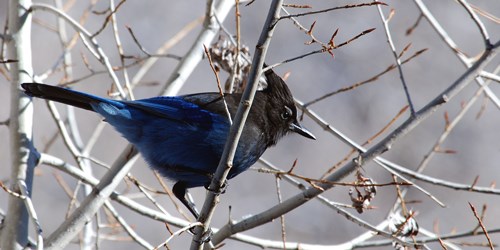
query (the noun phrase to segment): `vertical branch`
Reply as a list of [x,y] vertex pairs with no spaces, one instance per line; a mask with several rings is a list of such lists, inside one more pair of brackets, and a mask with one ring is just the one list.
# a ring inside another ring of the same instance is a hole
[[[73,78],[73,61],[68,42],[70,42],[66,30],[66,24],[63,18],[59,17],[57,19],[57,31],[63,52],[63,68],[64,76],[67,81],[71,81]],[[70,131],[69,135],[74,143],[74,144],[80,151],[83,146],[83,142],[81,138],[75,115],[75,108],[69,105],[66,107],[68,118],[68,126]],[[89,249],[92,245],[92,241],[94,233],[93,229],[94,223],[90,222],[85,225],[82,236],[82,249]],[[84,159],[80,162],[80,165],[87,174],[92,175],[92,169],[88,160]],[[82,192],[85,198],[91,193],[92,189],[90,185],[84,184]],[[63,10],[64,8],[63,4],[61,0],[53,0],[56,8]],[[51,106],[55,111],[55,106]],[[78,185],[83,185],[79,183]]]
[[230,80],[229,85],[226,90],[227,93],[232,93],[234,90],[234,85],[236,78],[237,74],[241,74],[241,64],[239,60],[240,60],[241,45],[241,29],[240,25],[241,15],[239,8],[240,2],[239,0],[235,0],[235,13],[236,35],[236,52],[234,56],[234,61],[236,62],[233,67]]
[[203,234],[209,231],[210,223],[219,199],[219,195],[224,185],[232,165],[237,146],[246,120],[249,113],[258,84],[265,58],[278,18],[283,0],[275,0],[271,3],[266,20],[257,43],[251,69],[249,75],[249,80],[242,97],[233,123],[230,130],[219,164],[210,184],[206,198],[202,209],[198,221],[202,223],[205,227],[196,227],[195,232],[191,246],[191,250],[201,249],[203,245],[201,241]]
[[[25,183],[27,193],[32,194],[33,174],[37,156],[33,147],[32,142],[33,108],[32,103],[30,98],[20,91],[20,83],[32,81],[31,29],[31,14],[27,11],[31,5],[31,0],[9,0],[9,8],[8,29],[10,37],[7,43],[9,58],[19,61],[16,63],[12,63],[11,72],[11,100],[10,121],[9,125],[10,133],[11,161],[11,189],[15,192],[20,193],[19,183]],[[3,226],[1,244],[0,248],[5,249],[17,249],[24,248],[28,242],[28,229],[29,215],[23,200],[13,196],[9,196],[8,201],[8,210]]]
[[377,4],[377,8],[380,15],[381,20],[382,20],[387,40],[388,43],[390,47],[394,57],[395,58],[400,77],[407,100],[410,108],[410,112],[412,117],[415,116],[415,111],[411,98],[403,73],[401,60],[397,52],[394,44],[392,38],[391,33],[389,27],[389,23],[390,19],[386,19],[382,10],[382,6]]
[[[125,66],[125,57],[124,52],[118,31],[118,29],[116,17],[116,7],[114,1],[115,0],[110,0],[111,22],[114,36],[116,44],[120,57],[121,66],[123,69],[123,75],[125,83],[125,85],[128,91],[129,98],[130,100],[134,100],[135,99],[133,93],[130,82],[127,68]],[[121,5],[123,1],[122,2],[117,5]]]
[[[280,217],[281,223],[281,233],[283,245],[283,249],[286,249],[286,234],[285,219],[285,215],[281,215]],[[281,180],[281,176],[280,175],[276,175],[275,179],[277,195],[278,197],[278,202],[281,203],[283,199],[282,198],[280,180]]]

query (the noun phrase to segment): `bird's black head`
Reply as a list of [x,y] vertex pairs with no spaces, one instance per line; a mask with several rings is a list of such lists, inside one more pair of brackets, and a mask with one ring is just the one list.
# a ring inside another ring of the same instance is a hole
[[276,138],[271,138],[271,144],[275,144],[277,140],[289,132],[294,132],[311,139],[315,139],[314,135],[306,129],[300,125],[297,119],[297,111],[292,94],[284,81],[272,70],[268,70],[265,72],[265,76],[267,83],[267,88],[262,91],[267,97],[267,114],[272,127],[277,129],[274,134]]

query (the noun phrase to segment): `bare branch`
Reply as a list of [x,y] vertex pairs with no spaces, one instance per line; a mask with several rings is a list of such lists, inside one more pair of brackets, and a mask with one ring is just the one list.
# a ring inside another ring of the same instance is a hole
[[279,17],[278,21],[285,19],[310,15],[329,12],[331,11],[343,9],[347,9],[361,7],[379,5],[383,5],[387,6],[387,4],[383,2],[375,1],[371,3],[352,4],[336,7],[315,11],[305,12],[307,13],[292,14]]
[[282,0],[273,0],[269,9],[269,11],[258,42],[257,42],[255,54],[252,63],[252,67],[249,76],[248,84],[243,94],[236,114],[227,139],[219,164],[208,189],[211,190],[207,195],[198,220],[204,226],[195,228],[195,234],[191,246],[192,250],[200,249],[204,246],[201,242],[202,237],[205,232],[209,231],[210,223],[212,217],[221,191],[226,181],[228,173],[231,169],[233,160],[240,137],[257,89],[260,76],[263,72],[262,68],[264,64],[264,60],[274,31],[276,21],[279,15],[279,11],[282,4]]
[[[386,19],[384,14],[380,5],[376,5],[381,19],[383,23],[383,25],[387,39],[387,41],[393,54],[398,70],[402,85],[403,85],[403,89],[405,93],[410,110],[411,116],[415,116],[415,109],[413,105],[411,98],[403,72],[400,57],[397,52],[394,44],[392,38],[390,30],[389,25],[390,18]],[[390,12],[393,13],[393,11]]]

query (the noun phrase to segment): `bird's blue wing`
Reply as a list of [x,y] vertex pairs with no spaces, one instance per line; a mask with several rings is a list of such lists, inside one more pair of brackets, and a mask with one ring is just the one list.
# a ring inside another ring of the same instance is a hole
[[167,119],[179,121],[185,123],[191,123],[202,124],[211,121],[211,117],[214,115],[208,111],[201,108],[197,105],[191,102],[187,101],[180,97],[156,97],[152,98],[144,99],[133,101],[125,101],[121,102],[129,106],[138,109],[148,114]]

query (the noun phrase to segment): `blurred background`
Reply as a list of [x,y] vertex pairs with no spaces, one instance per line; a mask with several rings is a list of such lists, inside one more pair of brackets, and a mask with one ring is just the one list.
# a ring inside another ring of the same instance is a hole
[[[376,6],[336,10],[297,18],[307,29],[316,21],[313,36],[326,43],[338,28],[335,40],[337,45],[372,27],[376,30],[334,51],[333,56],[327,53],[317,54],[279,66],[274,70],[281,76],[288,74],[287,83],[296,98],[306,103],[326,94],[371,78],[395,63]],[[478,176],[477,186],[494,186],[500,175],[500,157],[499,108],[482,94],[440,146],[440,152],[431,159],[424,174],[452,182],[472,184]],[[411,44],[403,59],[422,49],[428,50],[402,66],[403,72],[415,109],[419,110],[455,81],[466,69],[462,62],[423,18],[408,36],[407,30],[415,25],[421,14],[414,1],[388,1],[383,8],[385,16],[394,11],[389,26],[397,52]],[[308,106],[332,126],[356,142],[361,144],[381,130],[408,103],[397,71],[393,70],[375,80],[352,90],[337,94]],[[142,46],[152,53],[187,25],[204,16],[206,4],[202,1],[150,1],[128,1],[122,4],[116,14],[119,34],[125,55],[145,57],[125,27],[130,26]],[[416,219],[420,227],[438,234],[471,230],[478,224],[467,202],[474,204],[478,210],[487,203],[485,226],[490,229],[499,228],[500,202],[499,196],[454,190],[416,181],[445,204],[444,209],[421,192],[411,188],[406,198],[407,206],[417,212]],[[296,135],[287,136],[276,146],[268,150],[262,158],[287,171],[297,159],[294,173],[317,179],[347,155],[352,149],[305,116],[302,124],[317,136],[316,142]],[[314,244],[334,245],[346,242],[366,231],[317,201],[313,200],[285,215],[286,240]],[[261,212],[278,203],[275,176],[250,170],[231,180],[218,208],[212,225],[220,228],[230,219],[237,220]],[[414,171],[445,130],[447,116],[453,120],[478,89],[477,83],[471,83],[454,98],[407,135],[399,139],[383,157]],[[71,198],[61,189],[61,182],[73,188],[78,184],[75,179],[50,167],[42,165],[37,167],[33,191],[33,200],[45,235],[49,235],[64,220]],[[43,82],[47,84],[59,84],[65,81],[59,64],[63,53],[56,30],[57,20],[53,14],[38,10],[34,14],[32,32],[33,73],[41,75],[57,67]],[[465,55],[473,59],[484,50],[484,43],[477,27],[463,7],[454,0],[424,1],[428,8]],[[266,58],[269,65],[322,48],[316,43],[306,45],[312,39],[289,20],[281,20],[278,24]],[[61,137],[44,101],[35,100],[34,139],[37,149],[75,164]],[[253,53],[269,8],[269,1],[255,1],[250,6],[241,5],[241,40]],[[137,99],[156,96],[178,63],[176,59],[160,58],[133,91]],[[170,236],[163,223],[139,215],[117,204],[116,208],[140,236],[155,246]],[[87,12],[91,1],[68,1],[66,13],[78,21],[85,13],[89,15],[83,26],[92,33],[100,29],[107,15],[103,14],[109,7],[109,1],[99,1]],[[375,225],[384,220],[397,198],[395,186],[379,187],[371,208],[360,215],[352,208],[351,213]],[[107,124],[91,153],[94,158],[111,165],[127,142]],[[203,60],[189,77],[179,94],[218,91],[214,75],[207,60]],[[500,1],[471,0],[493,43],[500,39]],[[91,55],[79,39],[71,51],[74,80],[105,70],[103,66]],[[111,88],[112,82],[107,73],[98,73],[71,86],[76,89],[104,97]],[[140,248],[118,228],[103,228],[108,236],[101,239],[101,249]],[[109,24],[96,39],[116,68],[121,64],[112,29]],[[75,110],[82,139],[85,144],[101,121],[100,117],[87,111]],[[0,180],[7,184],[10,177],[9,135],[7,126],[0,128],[0,135],[5,141],[0,147]],[[282,236],[280,219],[243,233],[257,237],[280,241]],[[161,190],[160,184],[141,158],[132,169],[132,175],[151,187]],[[167,53],[182,57],[190,48],[201,28],[200,22]],[[361,1],[302,1],[312,9],[287,8],[292,14],[362,2]],[[363,175],[379,183],[392,182],[392,175],[375,164],[369,163],[362,168]],[[9,118],[9,80],[0,76],[0,121]],[[349,187],[335,187],[322,194],[333,201],[350,204]],[[185,233],[169,242],[170,249],[186,249],[191,241],[191,235]],[[369,147],[383,138],[409,117],[407,110],[381,135],[377,137]],[[281,193],[284,199],[299,193],[297,188],[281,180]],[[258,249],[257,247],[227,239],[225,249]],[[229,33],[236,34],[234,8],[223,23]],[[166,195],[156,198],[172,215],[180,216]],[[198,188],[190,190],[199,208],[204,203],[205,189]],[[7,1],[0,1],[0,28],[6,25]],[[119,189],[131,197],[138,197],[136,188],[123,183]],[[458,240],[462,242],[485,244],[487,239],[481,236]],[[0,191],[0,209],[7,210],[7,194]],[[496,57],[485,69],[492,73],[499,65],[500,60]],[[500,94],[499,82],[488,85],[494,94]],[[140,70],[138,65],[128,68],[130,79]],[[93,164],[95,175],[101,177],[105,169]],[[137,198],[140,203],[154,207],[147,199]],[[68,25],[66,30],[71,38],[76,32]],[[66,108],[58,104],[59,111],[65,116]],[[439,243],[430,243],[430,249],[439,248]],[[79,249],[76,239],[70,248]],[[491,234],[492,240],[498,242],[499,236]],[[36,1],[53,5],[55,1]],[[354,175],[343,181],[354,181]],[[222,82],[228,76],[221,73]],[[116,74],[123,80],[122,71]],[[127,65],[135,59],[126,59]],[[262,168],[258,162],[253,168]],[[373,240],[385,239],[375,236]]]

